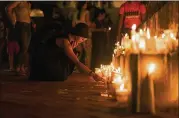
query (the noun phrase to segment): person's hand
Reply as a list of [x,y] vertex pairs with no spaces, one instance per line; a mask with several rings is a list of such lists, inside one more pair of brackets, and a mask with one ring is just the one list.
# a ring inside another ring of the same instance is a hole
[[103,78],[102,78],[95,73],[93,72],[92,71],[91,75],[95,81],[103,81]]

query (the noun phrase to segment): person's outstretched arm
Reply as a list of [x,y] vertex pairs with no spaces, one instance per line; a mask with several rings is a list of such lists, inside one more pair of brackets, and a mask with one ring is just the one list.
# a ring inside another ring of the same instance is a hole
[[64,48],[65,52],[70,59],[74,62],[77,67],[78,68],[85,72],[87,74],[91,76],[93,76],[94,79],[98,81],[99,79],[99,77],[90,69],[82,63],[81,63],[73,51],[72,47],[68,40],[64,40]]
[[65,52],[69,58],[73,61],[78,68],[82,70],[86,73],[88,73],[92,71],[86,66],[82,63],[81,63],[73,51],[72,47],[68,40],[64,40],[64,48]]

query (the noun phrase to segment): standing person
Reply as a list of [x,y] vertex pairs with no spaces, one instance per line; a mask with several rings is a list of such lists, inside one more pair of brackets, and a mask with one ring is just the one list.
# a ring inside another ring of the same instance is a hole
[[89,11],[87,9],[87,2],[85,1],[79,1],[77,4],[77,12],[75,13],[74,14],[72,23],[73,27],[77,24],[80,23],[86,23],[89,27],[91,23],[90,20]]
[[97,67],[100,67],[100,64],[103,63],[105,64],[109,62],[106,61],[106,57],[108,53],[107,47],[108,41],[107,42],[108,25],[109,24],[105,23],[105,19],[106,13],[104,9],[97,9],[96,12],[96,17],[94,21],[93,26],[94,29],[92,29],[93,33],[92,34],[92,46],[93,44],[92,53],[92,60],[93,60],[91,65],[93,70]]
[[[26,75],[25,66],[25,64],[28,64],[28,49],[30,41],[31,29],[31,23],[30,12],[31,12],[30,8],[31,6],[29,2],[25,1],[16,1],[18,2],[13,2],[7,6],[7,12],[10,19],[17,32],[16,31],[16,36],[18,43],[20,47],[20,50],[18,56],[18,66],[16,67],[16,71],[18,75]],[[13,14],[12,13],[14,9],[16,22],[14,22]]]
[[50,34],[51,37],[47,36],[48,37],[49,37],[47,41],[43,41],[43,44],[39,44],[33,52],[32,55],[32,59],[30,75],[29,80],[53,81],[63,81],[67,79],[69,75],[71,75],[74,69],[74,66],[76,66],[84,72],[89,75],[93,77],[94,77],[95,81],[100,79],[95,73],[82,63],[79,60],[75,54],[73,50],[80,44],[87,40],[88,36],[88,30],[89,30],[87,25],[83,23],[80,23],[75,26],[71,32],[72,33],[58,33],[62,31],[62,30],[57,29],[59,28],[58,24],[54,25],[55,26],[53,29],[54,35]]
[[[17,62],[15,61],[17,61],[16,57],[17,59],[17,54],[19,53],[19,49],[20,49],[17,41],[15,33],[16,33],[15,30],[14,26],[13,26],[9,24],[8,27],[9,25],[8,29],[7,40],[7,51],[9,58],[9,69],[10,71],[14,71],[14,66],[16,67]],[[16,22],[15,18],[15,14],[13,11],[14,21],[15,22]]]
[[123,4],[122,5],[120,8],[119,14],[120,16],[118,30],[118,35],[117,40],[120,41],[121,41],[121,34],[123,34],[128,33],[130,37],[131,29],[132,25],[135,24],[136,24],[137,27],[141,24],[144,19],[145,19],[146,9],[145,5],[143,4],[139,1],[128,1]]
[[104,28],[108,28],[108,26],[105,22],[106,13],[104,9],[98,9],[96,15],[96,17],[94,21],[93,28],[98,28],[96,29]]

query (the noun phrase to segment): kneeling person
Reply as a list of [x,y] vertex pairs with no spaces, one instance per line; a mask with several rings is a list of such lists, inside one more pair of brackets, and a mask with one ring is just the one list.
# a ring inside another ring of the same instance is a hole
[[88,30],[89,30],[87,25],[83,23],[78,23],[71,32],[65,35],[59,34],[60,35],[57,34],[48,39],[46,43],[37,47],[32,55],[31,68],[29,80],[33,80],[52,81],[63,81],[67,79],[69,75],[73,72],[75,65],[84,72],[91,76],[96,80],[100,80],[100,78],[86,66],[78,60],[78,59],[74,52],[75,47],[76,47],[83,42],[88,38]]

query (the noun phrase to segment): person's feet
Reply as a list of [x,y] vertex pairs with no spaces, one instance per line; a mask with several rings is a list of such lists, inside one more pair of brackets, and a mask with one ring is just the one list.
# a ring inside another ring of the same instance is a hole
[[27,76],[27,71],[26,73],[25,68],[21,67],[22,68],[17,68],[16,71],[16,75],[19,76]]
[[20,71],[15,73],[17,74],[15,75],[20,76],[27,76],[27,73],[24,71]]

